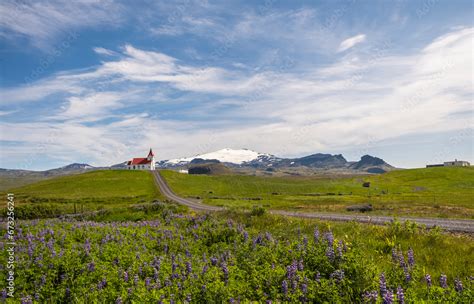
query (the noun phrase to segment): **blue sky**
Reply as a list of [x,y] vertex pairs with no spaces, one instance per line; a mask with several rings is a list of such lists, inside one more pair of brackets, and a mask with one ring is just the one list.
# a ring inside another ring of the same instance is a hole
[[60,166],[73,162],[85,162],[95,165],[110,165],[146,153],[149,147],[153,147],[159,159],[182,157],[224,148],[247,148],[280,156],[300,156],[319,152],[342,153],[350,160],[357,160],[364,154],[376,155],[399,167],[418,167],[455,158],[474,161],[473,143],[473,7],[471,1],[359,1],[355,0],[335,1],[132,1],[7,1],[0,2],[0,142],[1,154],[0,167],[38,170]]

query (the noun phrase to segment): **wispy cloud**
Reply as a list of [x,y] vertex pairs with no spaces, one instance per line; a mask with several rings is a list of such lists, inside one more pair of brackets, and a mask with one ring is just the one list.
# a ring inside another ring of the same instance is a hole
[[63,0],[41,1],[22,1],[6,0],[0,2],[0,35],[7,38],[14,38],[18,36],[25,38],[31,42],[36,47],[47,50],[51,49],[51,44],[57,37],[82,28],[100,25],[106,25],[114,26],[118,24],[122,17],[122,6],[112,0],[104,1],[90,1],[86,0],[72,1]]
[[366,40],[366,35],[364,34],[361,34],[354,36],[347,39],[341,42],[340,46],[339,44],[338,52],[342,52],[345,51]]
[[[262,70],[235,69],[206,65],[198,66],[185,63],[178,58],[153,50],[143,50],[127,44],[115,56],[88,70],[63,72],[25,87],[2,89],[0,93],[5,104],[15,104],[19,101],[45,104],[54,114],[39,120],[17,123],[1,123],[2,130],[0,140],[14,141],[20,138],[25,146],[38,145],[53,130],[59,130],[58,138],[49,144],[48,153],[59,157],[67,151],[78,151],[90,157],[98,164],[121,160],[153,143],[160,151],[159,158],[168,158],[201,152],[223,146],[248,147],[281,155],[286,155],[344,148],[365,143],[372,138],[382,140],[406,135],[464,129],[471,123],[469,115],[456,115],[472,107],[472,42],[474,29],[468,28],[453,31],[442,36],[413,53],[400,55],[388,54],[375,60],[370,56],[358,56],[357,61],[349,55],[325,67],[311,66],[297,72],[273,64]],[[115,150],[113,157],[106,153],[108,146]],[[184,102],[187,107],[177,107]]]

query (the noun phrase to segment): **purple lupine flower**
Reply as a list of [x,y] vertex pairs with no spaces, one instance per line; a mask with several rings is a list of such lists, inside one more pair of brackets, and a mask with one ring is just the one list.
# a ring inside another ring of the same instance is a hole
[[380,276],[379,281],[380,294],[382,297],[382,299],[387,292],[386,283],[386,281],[385,276],[383,272]]
[[30,295],[26,295],[28,296],[21,298],[21,303],[24,304],[33,304],[32,297]]
[[134,285],[137,285],[139,281],[139,277],[140,276],[136,275],[134,277]]
[[329,231],[324,234],[326,241],[327,239],[328,245],[332,247],[332,246],[334,242],[334,237],[332,231],[329,230]]
[[297,267],[299,271],[303,271],[304,267],[302,258],[300,261],[299,259],[298,265]]
[[201,288],[204,293],[206,290],[206,286],[204,283],[204,286],[203,284]]
[[204,265],[202,269],[202,273],[203,275],[207,272],[208,268],[208,265]]
[[6,299],[7,297],[7,290],[6,289],[2,289],[1,296],[2,294],[2,299]]
[[408,262],[409,266],[413,267],[415,264],[414,253],[412,248],[409,248],[408,252],[407,256],[408,254]]
[[91,250],[91,245],[89,239],[86,239],[84,246],[84,249],[86,253],[86,255],[89,255]]
[[330,261],[334,261],[335,257],[334,249],[333,249],[332,245],[328,247],[327,247],[326,251],[326,255],[327,257]]
[[95,264],[96,263],[92,262],[88,264],[88,270],[89,272],[93,272],[95,269]]
[[321,279],[320,272],[317,272],[315,276],[315,281],[318,283],[320,283],[320,277]]
[[115,304],[122,304],[123,303],[121,297],[118,297],[115,302]]
[[454,280],[455,284],[455,289],[458,293],[459,292],[463,291],[463,285],[461,280],[457,278]]
[[344,279],[344,270],[337,270],[333,272],[330,276],[331,279],[336,279],[336,282],[339,283]]
[[392,304],[393,302],[393,292],[390,290],[389,290],[384,294],[383,298],[382,296],[383,302],[381,303],[386,304]]
[[107,285],[107,283],[106,278],[103,278],[97,285],[98,290],[100,290],[106,287]]
[[343,243],[341,239],[338,243],[337,250],[339,259],[340,258],[342,258],[343,254]]
[[314,241],[316,243],[320,242],[319,241],[320,233],[318,227],[315,227],[313,235]]
[[151,284],[151,280],[148,276],[145,280],[145,285],[148,290],[150,289]]
[[229,304],[234,304],[235,302],[234,298],[230,298],[229,300]]
[[398,257],[398,253],[396,248],[392,248],[392,260],[393,262],[397,262],[399,258]]
[[65,291],[65,294],[66,298],[69,298],[71,294],[71,292],[69,287],[67,287]]
[[378,294],[377,291],[366,291],[363,295],[364,300],[365,302],[374,303],[376,302],[378,298]]
[[304,236],[303,239],[303,243],[305,247],[306,248],[308,244],[308,240],[307,236]]
[[291,280],[293,279],[296,274],[297,270],[297,264],[294,260],[290,266],[287,266],[287,272],[286,274],[288,279]]
[[224,261],[221,266],[223,273],[224,277],[224,281],[227,285],[228,282],[229,276],[229,271],[226,263]]
[[190,275],[192,272],[192,266],[191,262],[188,261],[184,264],[186,264],[186,271],[187,275]]
[[248,232],[247,231],[243,231],[244,242],[247,242],[249,237]]
[[399,304],[403,304],[405,303],[404,296],[404,292],[402,287],[400,286],[398,286],[397,291],[397,300]]
[[304,284],[301,284],[301,290],[303,294],[306,294],[307,293],[307,289],[308,287],[306,283],[302,283]]
[[217,260],[218,262],[217,258],[213,257],[210,258],[210,259],[212,266],[216,266],[217,264]]
[[431,287],[432,285],[432,280],[430,275],[429,274],[425,274],[425,275],[424,277],[428,287]]
[[405,275],[405,279],[406,283],[410,282],[412,278],[410,273],[406,268],[404,271]]
[[440,279],[440,286],[445,289],[448,287],[447,282],[447,276],[445,274],[441,274]]
[[285,280],[283,280],[282,285],[282,291],[285,296],[288,294],[288,282]]
[[128,282],[129,278],[128,272],[126,271],[124,271],[123,278],[125,282]]

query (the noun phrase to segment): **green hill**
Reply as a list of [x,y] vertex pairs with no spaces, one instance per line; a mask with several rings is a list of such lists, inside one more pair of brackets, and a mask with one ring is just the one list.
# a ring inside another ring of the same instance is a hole
[[152,175],[148,171],[101,170],[49,179],[21,187],[10,189],[7,191],[15,194],[16,211],[25,217],[32,217],[36,212],[38,216],[49,215],[53,215],[63,213],[73,213],[83,211],[90,211],[127,206],[138,203],[149,202],[160,195],[154,183]]
[[[227,175],[225,176],[194,176],[165,171],[163,173],[171,187],[178,193],[185,196],[194,196],[202,198],[206,204],[238,207],[249,207],[259,204],[270,208],[317,211],[345,212],[348,205],[371,203],[374,207],[374,213],[379,214],[411,215],[437,217],[461,217],[474,218],[474,168],[456,168],[430,168],[403,170],[399,170],[379,175],[352,177],[267,177]],[[363,182],[370,182],[370,188],[362,187]]]

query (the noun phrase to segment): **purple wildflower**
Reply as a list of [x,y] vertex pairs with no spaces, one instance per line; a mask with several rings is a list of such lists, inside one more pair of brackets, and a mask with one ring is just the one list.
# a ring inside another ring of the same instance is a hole
[[285,280],[283,280],[282,285],[282,291],[285,296],[288,294],[288,282]]
[[392,304],[393,302],[393,292],[390,290],[389,290],[384,294],[383,298],[382,296],[383,302],[381,303],[386,304]]
[[84,249],[86,253],[86,255],[89,255],[91,250],[91,245],[89,239],[86,239],[84,246]]
[[298,269],[299,271],[303,271],[304,267],[303,262],[303,260],[299,260],[298,265]]
[[65,294],[66,298],[69,298],[71,294],[71,292],[69,287],[67,287],[65,291]]
[[378,298],[378,294],[377,291],[366,291],[363,295],[364,300],[365,302],[374,303],[376,302]]
[[145,280],[145,286],[148,288],[146,289],[150,289],[151,281],[151,280],[148,276]]
[[330,276],[331,279],[335,279],[337,283],[343,282],[342,281],[344,278],[344,270],[337,270],[333,272]]
[[459,292],[463,291],[463,285],[461,280],[457,278],[454,280],[455,284],[455,289],[458,293]]
[[326,241],[327,239],[328,245],[332,247],[332,246],[334,242],[334,237],[332,233],[332,231],[329,231],[324,234]]
[[315,281],[318,283],[320,283],[320,277],[321,279],[320,272],[317,272],[315,276]]
[[118,297],[115,302],[117,304],[122,304],[123,303],[121,297]]
[[334,261],[335,257],[334,249],[333,249],[332,245],[328,247],[327,247],[326,251],[326,255],[327,257],[330,261]]
[[32,298],[30,295],[26,295],[28,296],[21,298],[21,303],[24,304],[31,304],[33,303]]
[[89,272],[93,272],[95,269],[95,264],[96,263],[92,262],[88,264],[88,270]]
[[405,303],[404,296],[404,292],[402,287],[400,285],[397,289],[397,300],[399,304],[403,304]]
[[223,272],[224,277],[224,281],[227,285],[229,277],[229,271],[226,263],[224,263],[226,262],[222,263],[221,267]]
[[317,243],[319,242],[320,233],[318,228],[316,226],[313,234],[314,242]]
[[383,272],[380,276],[379,281],[380,294],[382,297],[382,299],[387,292],[386,283],[386,281],[385,276]]
[[202,269],[202,274],[205,274],[206,273],[208,269],[208,265],[204,265]]
[[124,271],[123,277],[125,282],[128,282],[129,278],[128,272],[126,271]]
[[192,272],[192,266],[191,262],[187,261],[189,262],[184,263],[186,264],[186,271],[187,275],[190,275]]
[[412,248],[409,248],[408,252],[407,256],[408,254],[408,262],[409,266],[413,267],[415,264],[414,253]]
[[134,285],[137,285],[139,281],[139,279],[138,275],[135,275],[134,278]]
[[213,257],[210,258],[210,259],[212,266],[216,266],[217,264],[217,260],[218,262],[217,258]]
[[424,277],[428,287],[431,287],[432,285],[432,280],[430,275],[429,274],[425,274],[425,277]]
[[445,289],[448,287],[447,282],[447,276],[443,274],[441,274],[440,279],[440,286]]

